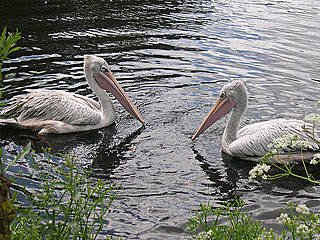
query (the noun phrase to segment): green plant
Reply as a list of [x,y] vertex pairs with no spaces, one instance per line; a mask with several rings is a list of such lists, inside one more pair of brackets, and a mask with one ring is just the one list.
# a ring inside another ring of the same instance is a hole
[[[41,191],[31,194],[25,190],[24,193],[27,194],[27,199],[32,204],[27,208],[19,208],[17,217],[11,225],[12,239],[47,239],[51,240],[56,239],[96,239],[103,226],[106,215],[108,214],[109,208],[116,195],[116,190],[118,188],[113,185],[106,185],[100,180],[92,181],[88,171],[83,171],[77,167],[76,161],[76,157],[69,154],[59,155],[61,154],[53,155],[45,153],[46,164],[38,162],[33,159],[34,174],[41,182]],[[62,159],[57,163],[57,159]]]
[[[194,239],[201,240],[290,240],[307,240],[320,239],[320,217],[318,213],[311,212],[304,204],[298,205],[290,203],[287,205],[287,209],[283,209],[283,213],[275,219],[283,226],[283,228],[279,236],[271,229],[267,230],[258,222],[252,220],[250,215],[243,211],[244,204],[240,199],[236,199],[236,203],[229,203],[225,206],[220,208],[213,208],[208,205],[201,205],[199,210],[195,212],[195,217],[189,219],[188,230],[190,233],[194,234]],[[227,218],[227,224],[222,224],[221,217]]]
[[320,218],[319,214],[311,212],[307,206],[303,204],[299,205],[294,204],[290,203],[286,206],[290,213],[281,213],[277,220],[284,228],[281,235],[281,239],[291,239],[296,240],[300,239],[302,240],[307,239],[311,240],[320,238]]
[[[8,59],[8,55],[20,49],[20,47],[15,47],[17,41],[21,39],[21,36],[17,29],[15,33],[8,32],[10,33],[7,33],[7,27],[4,27],[0,38],[0,88],[1,86],[0,95],[0,99],[1,99],[3,95],[2,82],[3,79],[2,74],[2,70],[3,62]],[[0,107],[6,105],[6,103],[1,103],[0,101]],[[4,77],[9,77],[12,75],[7,75]]]
[[4,61],[8,59],[8,55],[20,49],[20,47],[17,47],[15,46],[17,41],[21,39],[21,35],[17,28],[15,33],[8,32],[7,34],[7,27],[4,27],[0,38],[0,83],[2,80],[2,66]]
[[[305,155],[303,151],[304,149],[308,149],[312,151],[316,149],[320,149],[319,136],[316,135],[317,124],[320,124],[320,114],[312,114],[305,117],[305,120],[312,123],[312,138],[308,141],[300,139],[297,135],[291,134],[285,135],[281,137],[274,140],[272,144],[269,145],[270,150],[264,157],[262,161],[253,168],[249,173],[249,180],[252,180],[258,177],[260,177],[265,180],[272,180],[280,178],[286,176],[292,176],[304,180],[308,181],[315,184],[320,184],[320,180],[315,179],[308,169],[305,160]],[[300,149],[299,160],[302,164],[304,171],[304,175],[298,174],[293,171],[295,164],[290,163],[292,156],[289,149],[293,149],[297,147]],[[314,155],[309,162],[310,165],[317,165],[320,161],[320,152],[312,154]],[[281,158],[282,150],[289,150],[288,155],[288,161],[285,161]],[[280,173],[272,174],[268,173],[272,166],[280,171]],[[281,160],[280,163],[276,163],[271,160],[276,158]],[[306,131],[306,126],[301,127]],[[318,102],[316,106],[320,106],[320,102]]]
[[[250,215],[244,212],[243,209],[244,203],[240,199],[236,199],[235,203],[226,203],[225,207],[218,208],[214,208],[208,205],[200,205],[200,210],[195,212],[195,217],[189,219],[188,228],[189,233],[195,233],[200,230],[200,232],[195,237],[195,239],[200,240],[228,240],[248,239],[256,240],[264,231],[264,229],[260,223],[252,220]],[[226,218],[228,224],[221,224],[220,218],[222,217]],[[209,218],[213,217],[212,223],[209,223]]]
[[8,164],[6,166],[5,163],[6,162],[3,158],[3,153],[1,147],[0,150],[0,174],[2,174],[4,175],[7,170],[16,163],[16,161],[24,157],[30,152],[31,148],[31,143],[29,143],[17,156],[15,159]]

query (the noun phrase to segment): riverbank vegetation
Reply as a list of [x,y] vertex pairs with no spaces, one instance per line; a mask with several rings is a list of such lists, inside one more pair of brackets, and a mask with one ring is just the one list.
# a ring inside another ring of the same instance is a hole
[[296,240],[311,240],[320,239],[320,217],[319,213],[311,212],[307,206],[303,204],[299,205],[288,203],[287,208],[275,219],[282,227],[281,233],[277,233],[272,229],[266,229],[262,223],[253,220],[251,214],[244,211],[243,206],[245,205],[239,198],[233,203],[226,203],[225,206],[218,208],[211,207],[209,204],[201,206],[199,210],[195,212],[195,216],[189,219],[188,230],[193,235],[195,240],[287,240],[291,239]]
[[[270,150],[264,157],[262,161],[253,168],[249,173],[250,177],[249,178],[251,181],[260,177],[264,180],[273,180],[284,177],[290,176],[319,185],[320,185],[320,180],[315,179],[308,169],[308,166],[312,167],[316,165],[320,162],[320,155],[319,151],[320,147],[319,136],[316,136],[316,130],[320,122],[320,114],[313,113],[305,117],[305,121],[311,122],[313,127],[312,129],[313,137],[308,141],[299,139],[297,135],[290,134],[274,140],[274,142],[269,146]],[[270,159],[276,156],[281,156],[283,149],[293,149],[297,147],[300,149],[300,153],[298,153],[301,164],[299,164],[303,166],[304,174],[298,174],[294,172],[296,164],[290,163],[290,153],[289,151],[288,161],[284,161],[282,160],[280,164],[273,163]],[[313,155],[310,161],[306,162],[304,157],[304,153],[303,149],[309,149],[310,152],[314,151]],[[270,173],[271,166],[279,171],[279,173],[275,174]],[[317,104],[318,108],[320,105],[320,101]],[[306,128],[302,126],[304,129]]]
[[[117,187],[111,184],[106,184],[100,180],[90,178],[90,170],[82,169],[77,166],[77,157],[69,153],[63,154],[51,154],[49,150],[44,150],[44,153],[38,161],[33,157],[33,153],[29,153],[28,160],[32,162],[32,172],[28,177],[32,179],[36,179],[39,184],[39,190],[35,192],[31,193],[24,187],[21,191],[25,197],[24,203],[29,201],[30,205],[17,208],[17,217],[10,226],[12,233],[12,239],[32,239],[36,240],[45,239],[52,240],[59,239],[96,239],[100,233],[106,221],[112,201],[115,200]],[[18,206],[17,195],[20,194],[16,192],[13,196],[14,205]]]
[[[3,78],[2,74],[2,70],[3,62],[8,59],[9,59],[8,56],[12,53],[20,49],[20,47],[18,46],[16,46],[17,40],[18,42],[21,38],[21,33],[16,28],[16,32],[7,32],[7,27],[4,27],[0,39],[0,83],[2,82]],[[7,77],[9,76],[4,76]],[[0,96],[1,98],[1,94]]]

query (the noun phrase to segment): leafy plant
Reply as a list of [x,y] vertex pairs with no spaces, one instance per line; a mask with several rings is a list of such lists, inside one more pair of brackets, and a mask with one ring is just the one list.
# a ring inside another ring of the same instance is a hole
[[[21,39],[21,36],[17,29],[15,33],[10,33],[12,32],[7,33],[7,27],[4,27],[0,38],[0,87],[2,87],[2,81],[3,79],[2,74],[2,70],[3,62],[8,59],[8,55],[20,49],[20,47],[15,47],[17,41]],[[2,98],[3,94],[3,89],[1,89],[0,92],[0,99]],[[6,105],[6,103],[1,103],[0,101],[0,107]]]
[[[236,199],[236,203],[227,203],[225,207],[217,208],[213,208],[208,205],[201,205],[199,210],[195,212],[195,217],[189,219],[188,230],[190,233],[194,234],[194,239],[199,240],[290,240],[307,240],[320,239],[320,214],[312,212],[304,204],[298,205],[290,203],[287,206],[276,220],[284,227],[278,236],[272,229],[267,230],[258,222],[253,220],[249,214],[243,211],[244,204],[240,199]],[[222,224],[221,217],[227,218],[227,224]]]
[[[24,193],[27,194],[27,199],[32,204],[27,208],[19,208],[17,217],[11,226],[12,235],[12,239],[46,239],[50,240],[57,239],[96,239],[103,226],[105,218],[109,211],[110,206],[116,195],[115,190],[118,188],[113,185],[106,185],[100,180],[92,181],[88,171],[81,171],[76,164],[76,157],[69,154],[59,155],[61,154],[54,155],[46,154],[46,164],[37,162],[33,159],[34,174],[42,182],[40,191],[32,194],[25,190]],[[64,160],[60,162],[55,161],[60,158]]]
[[3,153],[1,147],[0,150],[0,174],[2,174],[4,175],[7,170],[16,163],[16,161],[24,157],[30,152],[31,148],[31,143],[29,143],[18,155],[13,161],[6,165],[5,166],[5,162],[3,158]]
[[284,228],[282,232],[282,239],[294,239],[292,240],[301,239],[320,239],[320,218],[319,214],[311,212],[307,206],[303,204],[299,205],[290,203],[286,206],[290,213],[281,213],[277,220]]
[[[291,134],[275,139],[273,143],[269,146],[271,150],[264,156],[263,160],[252,169],[249,173],[249,180],[252,180],[260,176],[264,180],[272,180],[280,178],[286,176],[291,176],[305,180],[315,184],[320,184],[320,180],[315,179],[308,169],[304,157],[305,157],[303,149],[310,149],[308,150],[320,149],[320,145],[319,138],[320,136],[316,136],[316,132],[317,126],[320,122],[320,114],[312,114],[305,117],[305,120],[312,123],[312,138],[308,141],[302,140],[296,135]],[[304,171],[304,175],[298,174],[293,171],[295,164],[290,163],[291,156],[290,149],[296,147],[300,148],[299,159],[302,164]],[[309,162],[310,165],[317,165],[320,161],[320,152],[315,153]],[[285,149],[289,149],[288,156],[288,161],[284,162],[281,158],[282,150]],[[280,173],[274,174],[268,173],[272,166],[280,171]],[[275,163],[270,159],[275,158],[281,159],[281,163]],[[316,104],[320,107],[320,101]],[[305,126],[301,127],[305,130]]]
[[[228,239],[233,240],[248,239],[256,240],[262,234],[264,230],[261,224],[252,220],[250,215],[244,212],[243,209],[244,203],[240,199],[236,199],[235,203],[226,203],[225,207],[218,208],[214,208],[208,205],[200,205],[200,210],[195,212],[195,217],[189,219],[188,228],[189,233],[195,233],[200,230],[200,232],[195,237],[195,239],[200,240],[226,240]],[[221,217],[226,218],[228,224],[221,224]],[[213,218],[210,224],[209,222],[209,218]]]
[[[4,61],[8,59],[8,55],[20,49],[20,47],[17,47],[15,46],[17,41],[21,39],[21,35],[17,28],[15,33],[8,32],[7,34],[7,27],[4,27],[0,38],[0,83],[2,80],[2,66]],[[0,96],[1,98],[1,94]]]

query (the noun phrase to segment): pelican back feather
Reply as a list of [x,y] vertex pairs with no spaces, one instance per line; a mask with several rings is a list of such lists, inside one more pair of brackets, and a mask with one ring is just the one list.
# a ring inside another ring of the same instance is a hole
[[[300,120],[295,120],[277,119],[275,120],[267,121],[263,122],[255,123],[242,128],[238,132],[238,138],[233,142],[229,145],[228,150],[230,155],[237,156],[263,156],[270,151],[269,145],[273,143],[276,138],[280,138],[288,134],[292,135],[296,135],[300,140],[308,141],[311,145],[313,150],[319,150],[319,146],[312,140],[314,136],[318,142],[319,140],[319,135],[313,136],[312,129],[312,125],[304,122]],[[290,149],[291,152],[299,152],[301,149],[300,145]],[[305,129],[302,127],[305,126]],[[287,152],[289,149],[286,149]]]
[[14,104],[21,106],[20,113],[18,120],[21,123],[25,121],[30,121],[31,119],[35,119],[44,121],[49,120],[59,121],[74,125],[95,125],[99,123],[101,118],[101,115],[98,108],[99,104],[91,99],[80,95],[57,90],[42,90],[40,91],[33,91],[28,94],[17,96],[14,100]]

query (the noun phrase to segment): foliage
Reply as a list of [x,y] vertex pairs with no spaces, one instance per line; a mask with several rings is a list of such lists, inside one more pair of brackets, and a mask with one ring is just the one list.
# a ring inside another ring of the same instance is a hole
[[[305,162],[303,149],[310,149],[308,150],[320,149],[319,136],[316,135],[317,124],[320,124],[320,114],[312,114],[305,117],[305,120],[312,123],[312,138],[308,141],[300,139],[297,135],[289,134],[276,139],[273,142],[269,147],[271,149],[264,157],[262,161],[252,169],[249,173],[249,180],[252,180],[260,176],[263,180],[272,180],[280,178],[286,176],[291,176],[305,180],[315,184],[320,184],[320,181],[314,178],[314,177],[309,171]],[[299,159],[302,164],[304,171],[304,175],[298,174],[293,172],[295,165],[290,162],[291,155],[289,150],[297,147],[300,148]],[[288,149],[288,161],[281,160],[280,164],[274,163],[271,159],[278,158],[276,159],[281,159],[280,155],[281,155],[283,149]],[[320,161],[320,153],[315,153],[312,158],[309,162],[310,165],[317,165]],[[271,167],[277,168],[281,172],[273,175],[268,173]],[[307,131],[306,130],[305,126],[302,126],[303,130]],[[318,102],[316,106],[320,106],[320,102]]]
[[[2,79],[3,81],[2,72],[2,66],[4,61],[8,59],[8,55],[20,49],[20,47],[15,47],[17,41],[21,39],[21,36],[17,29],[15,33],[10,33],[12,32],[7,33],[7,27],[4,27],[0,39],[0,87],[2,87]],[[0,93],[0,99],[1,99],[3,95],[3,91],[1,88]],[[3,106],[7,105],[6,104],[0,102],[0,107]],[[7,77],[9,76],[4,76]]]
[[[195,212],[195,217],[189,219],[188,230],[190,233],[194,233],[198,230],[202,231],[196,235],[194,239],[201,240],[225,240],[230,239],[234,240],[247,239],[256,239],[263,233],[263,228],[261,224],[252,220],[250,215],[242,211],[244,204],[240,199],[236,199],[236,203],[226,203],[225,207],[219,208],[214,208],[208,205],[200,205],[200,210]],[[227,218],[227,224],[221,224],[219,220],[220,220],[221,216]],[[213,222],[209,224],[209,218],[213,216]]]
[[[18,216],[11,225],[12,239],[46,239],[50,240],[57,239],[96,239],[104,224],[104,219],[109,212],[109,208],[116,195],[114,185],[106,185],[100,180],[94,182],[90,179],[89,172],[85,171],[83,172],[76,166],[76,158],[70,154],[58,155],[54,155],[46,154],[46,164],[38,162],[33,159],[34,174],[42,182],[40,191],[32,194],[25,190],[23,192],[28,195],[27,199],[32,204],[27,208],[21,208],[17,210]],[[64,162],[56,163],[57,156],[63,157]],[[15,194],[15,201],[17,196]]]
[[[225,207],[215,209],[208,205],[201,205],[200,210],[195,212],[195,217],[189,219],[188,229],[190,233],[194,233],[194,239],[199,240],[280,240],[305,240],[320,239],[320,217],[318,213],[313,213],[304,205],[288,204],[286,211],[290,213],[283,213],[276,219],[283,227],[282,232],[278,236],[272,229],[266,230],[259,222],[251,220],[251,216],[243,211],[244,203],[240,200],[236,200],[236,204],[227,203]],[[228,218],[227,224],[219,224],[221,216]],[[195,233],[200,230],[198,234]]]
[[[0,39],[0,83],[2,80],[2,73],[1,75],[2,70],[2,66],[4,61],[8,59],[8,55],[20,49],[20,47],[17,47],[15,46],[17,41],[21,39],[21,35],[16,28],[16,32],[14,33],[8,32],[7,34],[7,27],[4,27]],[[1,94],[0,96],[1,98]]]
[[18,155],[13,161],[5,166],[5,164],[3,158],[3,153],[1,147],[0,150],[0,174],[4,175],[4,174],[9,168],[15,164],[15,162],[21,158],[25,157],[30,151],[31,149],[31,143],[29,143]]
[[301,239],[320,239],[320,217],[318,213],[310,212],[309,208],[305,204],[299,205],[289,203],[287,207],[290,213],[281,213],[277,220],[284,228],[282,231],[282,235],[280,239],[294,239],[292,240]]

